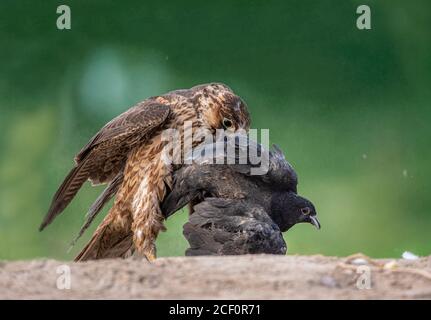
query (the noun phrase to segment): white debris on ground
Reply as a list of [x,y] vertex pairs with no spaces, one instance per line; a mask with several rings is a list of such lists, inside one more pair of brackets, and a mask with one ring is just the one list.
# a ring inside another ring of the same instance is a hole
[[356,265],[368,265],[368,261],[366,259],[362,258],[356,258],[352,260],[351,263],[351,264]]
[[419,259],[419,257],[411,252],[407,251],[406,251],[402,254],[402,258],[406,260],[415,260]]

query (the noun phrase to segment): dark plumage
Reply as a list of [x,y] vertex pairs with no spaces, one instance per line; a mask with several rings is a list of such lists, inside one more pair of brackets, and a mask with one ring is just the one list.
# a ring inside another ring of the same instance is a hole
[[271,254],[285,254],[287,249],[285,242],[278,226],[267,214],[263,208],[243,200],[213,198],[209,198],[194,207],[195,211],[190,217],[189,221],[183,226],[183,233],[191,247],[185,251],[187,256],[208,255],[225,255],[258,254],[262,253]]
[[[124,256],[130,251],[149,260],[155,259],[156,255],[155,241],[160,231],[165,230],[160,205],[172,180],[171,172],[175,167],[165,159],[163,151],[167,144],[162,135],[167,130],[174,130],[183,138],[185,123],[191,123],[194,135],[215,134],[218,129],[226,128],[232,131],[243,130],[247,131],[250,125],[250,119],[246,104],[225,84],[212,83],[196,86],[189,89],[173,91],[162,95],[148,98],[118,116],[105,125],[82,149],[75,157],[75,164],[53,197],[50,207],[40,226],[41,231],[61,214],[76,195],[84,183],[88,180],[95,184],[109,184],[90,209],[86,221],[79,234],[83,233],[101,209],[111,198],[116,197],[112,208],[94,233],[90,241],[76,258],[81,261],[106,257]],[[201,144],[204,139],[192,141],[194,146]],[[183,149],[185,138],[179,143]],[[121,251],[116,245],[122,244]],[[110,251],[115,246],[117,251]]]
[[[238,164],[228,165],[195,163],[181,168],[175,172],[172,190],[163,201],[162,212],[166,218],[190,202],[196,205],[207,197],[243,200],[251,205],[260,206],[277,224],[282,232],[286,231],[297,223],[308,222],[320,229],[320,225],[316,217],[317,213],[314,206],[309,200],[297,195],[297,175],[280,150],[274,145],[274,150],[269,153],[269,171],[263,175],[250,175],[251,164]],[[253,142],[247,142],[247,146],[261,150],[262,146]],[[237,143],[237,149],[243,147]],[[220,157],[216,153],[214,157]]]
[[[198,162],[175,171],[173,188],[162,204],[162,210],[166,218],[188,203],[193,203],[192,214],[188,223],[184,227],[184,234],[191,247],[186,251],[186,255],[232,255],[258,253],[285,254],[286,246],[281,233],[289,229],[296,224],[306,222],[320,228],[315,207],[310,201],[297,194],[297,175],[280,150],[274,145],[274,150],[269,153],[269,171],[264,175],[250,175],[252,166],[249,161],[245,164],[222,165],[218,164],[203,164],[208,159],[197,159]],[[218,154],[215,150],[215,145],[204,146],[203,155],[211,149],[214,154],[214,158],[227,157],[226,149]],[[248,141],[245,145],[248,149],[255,148],[262,154],[262,146],[252,141]],[[237,151],[245,146],[236,140],[235,147]]]

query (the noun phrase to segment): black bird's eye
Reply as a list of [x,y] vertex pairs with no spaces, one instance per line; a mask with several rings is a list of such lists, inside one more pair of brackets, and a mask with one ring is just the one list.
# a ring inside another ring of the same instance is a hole
[[303,207],[305,208],[301,208],[301,210],[302,214],[307,215],[309,215],[311,213],[311,209],[308,207]]
[[232,126],[232,121],[226,118],[224,118],[222,123],[224,128],[231,128]]

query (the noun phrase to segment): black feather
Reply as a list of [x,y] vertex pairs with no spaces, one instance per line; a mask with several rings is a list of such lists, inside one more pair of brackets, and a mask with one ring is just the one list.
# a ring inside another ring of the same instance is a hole
[[[166,218],[194,199],[194,212],[191,216],[189,221],[184,227],[184,234],[191,246],[186,255],[212,254],[280,253],[282,247],[279,241],[281,232],[286,231],[298,223],[310,223],[320,227],[314,205],[308,200],[297,194],[297,175],[293,168],[287,161],[279,148],[275,146],[269,153],[269,171],[263,175],[251,175],[253,166],[252,162],[244,164],[213,164],[204,157],[195,159],[195,163],[178,169],[174,174],[172,189],[165,198],[161,206],[163,214]],[[247,140],[248,146],[263,153],[264,149],[258,143]],[[198,147],[202,150],[216,150],[214,144]],[[220,152],[213,153],[213,157],[225,157],[225,149]],[[228,142],[218,141],[219,146]],[[274,243],[279,245],[274,247]]]
[[286,245],[279,228],[271,219],[261,207],[239,200],[209,198],[195,207],[195,211],[183,228],[183,233],[191,247],[186,251],[186,255],[230,255],[253,254],[265,253],[270,254],[286,254]]

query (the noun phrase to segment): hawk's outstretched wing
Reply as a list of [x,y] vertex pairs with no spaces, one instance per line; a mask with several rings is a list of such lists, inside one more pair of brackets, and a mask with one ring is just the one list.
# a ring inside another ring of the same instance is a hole
[[54,218],[62,212],[75,196],[85,181],[89,179],[94,183],[105,183],[111,181],[123,169],[129,153],[133,148],[145,142],[158,129],[164,124],[170,113],[170,107],[159,103],[153,100],[147,100],[138,104],[114,119],[104,126],[75,157],[76,164],[65,179],[54,196],[49,210],[40,227],[42,231],[46,226],[52,222]]

